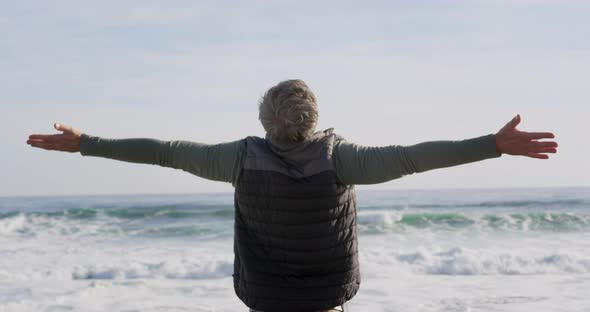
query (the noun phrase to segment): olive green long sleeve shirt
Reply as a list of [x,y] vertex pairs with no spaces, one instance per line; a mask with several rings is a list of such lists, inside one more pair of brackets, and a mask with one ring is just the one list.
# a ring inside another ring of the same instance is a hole
[[[449,167],[501,156],[496,150],[494,134],[458,141],[431,141],[409,146],[392,145],[379,147],[357,145],[340,138],[335,144],[333,151],[333,160],[336,173],[341,182],[346,185],[361,184],[377,184],[401,177],[406,175],[438,168]],[[147,138],[119,139],[110,139],[82,134],[81,139],[80,153],[85,156],[95,156],[136,163],[150,164],[180,169],[206,179],[231,183],[235,185],[239,176],[246,150],[244,140],[215,144],[206,144],[187,141],[165,141]]]

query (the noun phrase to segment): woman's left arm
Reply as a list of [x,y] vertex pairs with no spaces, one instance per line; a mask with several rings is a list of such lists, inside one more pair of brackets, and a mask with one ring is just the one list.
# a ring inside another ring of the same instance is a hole
[[47,135],[37,134],[30,135],[27,143],[34,147],[50,150],[73,152],[79,152],[84,156],[94,156],[129,162],[157,165],[171,168],[180,169],[206,179],[233,183],[237,177],[243,146],[243,140],[217,144],[206,144],[187,141],[165,141],[149,138],[110,139],[89,135],[71,127],[59,124],[54,124],[55,129],[64,132],[60,134]]

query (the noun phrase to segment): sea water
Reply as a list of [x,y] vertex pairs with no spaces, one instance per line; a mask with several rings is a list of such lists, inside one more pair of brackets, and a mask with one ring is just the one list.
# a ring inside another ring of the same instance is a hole
[[[590,188],[543,189],[359,191],[357,216],[362,287],[347,307],[355,311],[590,311]],[[40,197],[0,197],[0,311],[247,311],[246,307],[234,294],[232,281],[233,261],[233,193],[210,194]]]

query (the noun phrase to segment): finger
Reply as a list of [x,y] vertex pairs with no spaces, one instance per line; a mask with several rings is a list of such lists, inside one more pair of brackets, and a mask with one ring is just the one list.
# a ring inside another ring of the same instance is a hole
[[551,138],[555,138],[555,136],[553,133],[547,132],[525,132],[524,134],[527,139],[535,140],[542,139]]
[[521,121],[520,115],[518,113],[513,119],[506,124],[507,127],[512,128],[516,128],[516,127]]
[[525,155],[532,158],[543,159],[548,159],[549,157],[548,155],[536,153],[530,152]]
[[546,147],[544,148],[538,148],[532,151],[534,153],[557,153],[557,149],[556,148]]
[[31,140],[42,140],[51,141],[55,140],[61,136],[63,135],[59,134],[47,135],[36,134],[32,134],[34,135],[30,135],[29,138]]
[[44,140],[36,139],[30,139],[26,141],[27,144],[36,143],[40,143],[45,142]]
[[551,141],[541,141],[543,142],[537,141],[533,141],[532,140],[531,145],[533,148],[543,148],[548,147],[557,148],[558,146],[557,142]]
[[42,140],[27,140],[26,143],[31,145],[34,144],[40,144],[53,145],[57,146],[59,142],[55,141],[57,142]]
[[48,150],[56,150],[56,148],[54,144],[43,142],[31,142],[31,146]]
[[73,130],[71,126],[64,125],[59,123],[54,123],[54,127],[56,130],[63,131],[65,133],[73,133]]

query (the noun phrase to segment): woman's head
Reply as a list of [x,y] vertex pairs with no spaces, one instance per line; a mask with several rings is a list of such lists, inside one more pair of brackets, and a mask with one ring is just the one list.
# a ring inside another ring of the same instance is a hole
[[261,99],[259,105],[259,118],[271,141],[278,143],[294,143],[306,141],[312,136],[315,131],[317,125],[318,115],[316,97],[305,83],[301,80],[287,80],[281,82],[267,91]]

